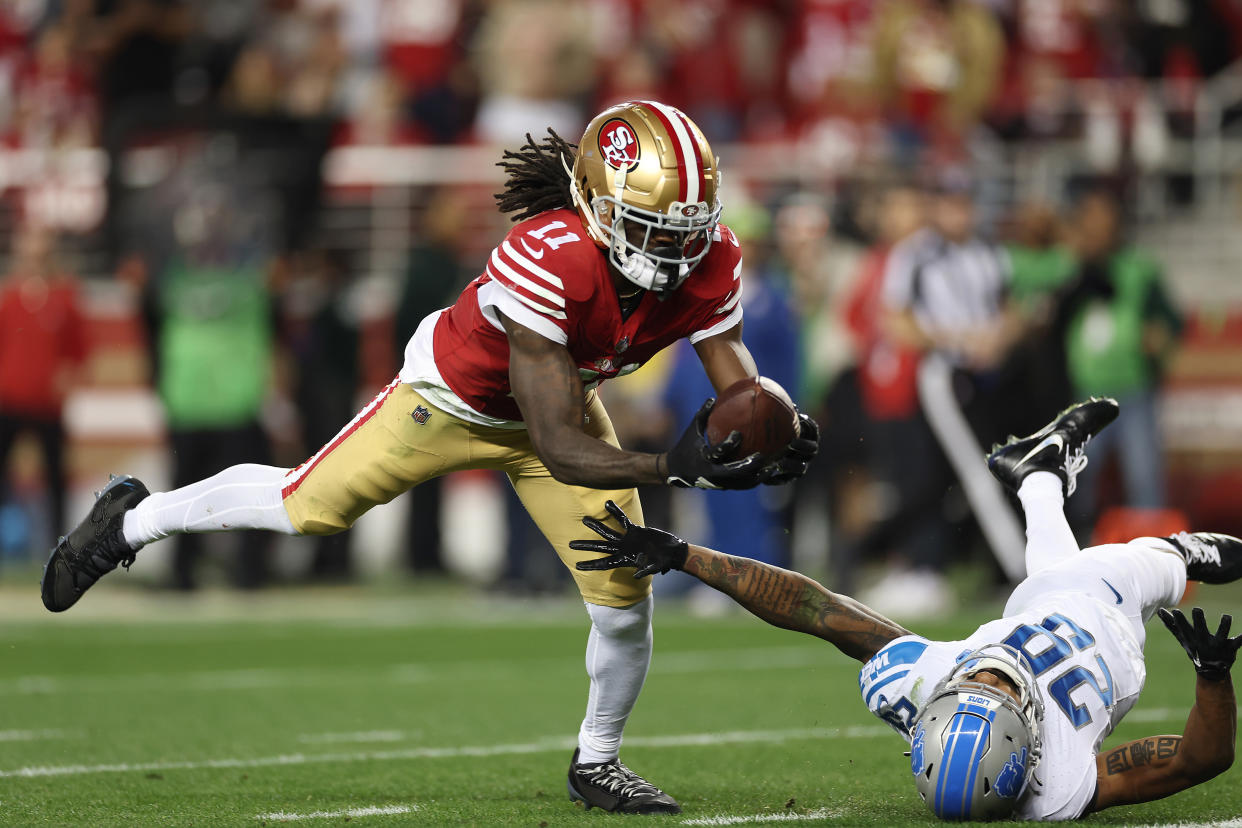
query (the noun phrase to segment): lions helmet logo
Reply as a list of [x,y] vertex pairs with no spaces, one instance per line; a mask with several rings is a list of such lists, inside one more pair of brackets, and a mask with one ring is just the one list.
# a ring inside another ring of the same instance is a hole
[[1026,746],[1021,746],[1021,755],[1015,752],[1011,752],[1009,760],[995,778],[994,788],[998,796],[1005,798],[1015,798],[1021,790],[1026,773],[1026,767],[1028,751]]
[[628,173],[637,168],[640,157],[641,147],[632,128],[628,122],[619,118],[615,118],[605,123],[600,129],[598,139],[598,146],[602,156],[611,167],[618,169],[625,167]]
[[923,772],[925,765],[924,750],[925,728],[921,722],[912,737],[910,756],[911,760],[911,771],[916,777]]

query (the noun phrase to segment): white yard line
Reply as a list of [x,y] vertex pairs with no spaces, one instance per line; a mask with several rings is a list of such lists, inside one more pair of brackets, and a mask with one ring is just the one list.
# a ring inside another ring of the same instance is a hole
[[328,744],[407,741],[421,737],[421,731],[380,730],[354,732],[302,734],[297,737],[298,742],[306,744]]
[[344,817],[351,818],[371,816],[396,815],[411,813],[419,809],[418,805],[388,805],[345,809],[334,811],[320,811],[305,813],[275,812],[255,815],[255,819],[262,821],[289,821],[315,819],[331,819]]
[[1159,824],[1141,824],[1133,826],[1124,826],[1124,828],[1242,828],[1242,819],[1232,819],[1223,821],[1203,822],[1161,823]]
[[[314,668],[275,669],[271,668],[209,670],[184,673],[139,673],[115,675],[29,675],[0,679],[0,696],[21,695],[48,695],[133,689],[140,692],[248,690],[316,686],[351,686],[363,681],[369,682],[384,681],[399,683],[421,682],[473,673],[492,675],[498,670],[519,666],[529,671],[557,669],[581,671],[580,659],[549,657],[525,659],[518,656],[512,659],[486,659],[439,663],[411,663],[382,666],[369,671]],[[656,654],[651,674],[791,669],[830,664],[836,656],[825,649],[802,647],[779,647],[709,650],[669,651]]]
[[839,818],[844,813],[838,810],[818,809],[806,813],[782,812],[748,815],[728,815],[694,818],[682,820],[680,824],[692,826],[724,826],[744,824],[780,822],[792,822]]
[[83,735],[81,731],[68,731],[57,729],[44,729],[40,730],[6,730],[0,731],[0,742],[11,742],[79,738]]
[[[500,756],[573,750],[577,738],[560,737],[520,744],[447,747],[415,747],[396,750],[347,753],[305,754],[298,753],[254,758],[229,757],[214,759],[83,765],[30,766],[0,771],[0,778],[25,778],[113,773],[183,770],[248,768],[329,763]],[[886,736],[892,732],[885,726],[876,725],[864,727],[742,731],[626,738],[626,746],[655,748],[750,743],[779,743],[802,740],[863,739]]]

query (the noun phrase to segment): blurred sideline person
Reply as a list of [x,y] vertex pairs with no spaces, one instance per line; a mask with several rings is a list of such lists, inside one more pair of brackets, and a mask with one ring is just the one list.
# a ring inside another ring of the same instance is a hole
[[[905,491],[905,502],[925,505],[921,527],[932,539],[922,541],[913,573],[894,572],[873,589],[873,600],[881,611],[896,612],[911,591],[947,594],[943,577],[950,549],[956,546],[944,515],[943,492],[954,482],[958,483],[987,542],[1008,577],[1015,582],[1021,578],[1022,530],[1003,493],[975,460],[981,449],[1004,436],[1006,424],[995,422],[1004,410],[1006,358],[1024,330],[1009,296],[1010,265],[1003,250],[979,237],[975,222],[972,179],[965,168],[951,167],[936,172],[929,182],[928,224],[896,244],[887,260],[881,297],[882,332],[896,344],[921,351],[917,375],[918,403],[929,430],[913,429],[904,450],[919,469],[905,469],[914,489]],[[929,614],[942,608],[928,605]],[[939,447],[925,445],[932,438]]]
[[635,484],[728,489],[787,482],[803,474],[818,445],[818,426],[803,414],[800,435],[774,463],[753,455],[733,460],[740,433],[709,447],[702,433],[713,401],[705,402],[671,451],[654,453],[623,451],[595,388],[601,381],[633,372],[661,349],[689,337],[717,393],[758,370],[741,339],[741,252],[731,231],[719,221],[717,161],[707,141],[684,113],[655,101],[633,101],[606,110],[592,119],[576,149],[550,130],[548,138],[504,155],[508,179],[497,203],[518,222],[491,255],[484,273],[467,286],[454,305],[427,316],[409,341],[401,373],[327,445],[296,469],[244,464],[172,492],[151,494],[133,477],[116,478],[106,487],[85,521],[54,549],[45,568],[41,597],[50,611],[65,611],[102,575],[133,560],[141,546],[172,534],[260,528],[291,534],[317,535],[343,531],[363,513],[432,477],[463,469],[503,469],[532,517],[574,575],[592,621],[585,660],[590,681],[588,704],[567,778],[571,799],[610,811],[677,813],[676,801],[619,762],[621,733],[647,674],[652,649],[650,584],[624,572],[592,573],[572,569],[582,557],[568,546],[582,517],[607,519],[604,502],[613,500],[641,515]]
[[1167,291],[1160,265],[1151,255],[1126,243],[1118,198],[1104,188],[1084,193],[1077,205],[1068,238],[1077,263],[1060,300],[1058,330],[1063,330],[1068,373],[1075,396],[1108,394],[1118,399],[1122,407],[1117,425],[1091,447],[1092,463],[1081,477],[1081,492],[1069,515],[1079,537],[1089,536],[1092,522],[1099,512],[1100,477],[1110,457],[1116,458],[1124,486],[1124,505],[1140,509],[1160,509],[1167,505],[1164,441],[1158,425],[1157,398],[1166,368],[1182,332],[1183,320]]
[[[179,209],[175,223],[179,252],[161,269],[144,299],[155,386],[165,412],[173,464],[173,484],[179,488],[239,463],[271,463],[272,449],[261,420],[276,351],[277,312],[271,294],[278,271],[257,248],[242,222],[232,220],[239,206],[221,191],[203,188]],[[229,537],[227,545],[233,584],[241,589],[257,589],[267,582],[271,537],[252,530]],[[172,559],[172,588],[190,592],[199,586],[201,561],[207,545],[196,533],[175,538]],[[263,528],[232,524],[231,529]]]
[[961,641],[929,641],[888,620],[857,600],[830,592],[804,575],[689,544],[661,530],[632,525],[615,503],[606,505],[623,526],[620,533],[594,519],[583,519],[604,540],[573,541],[573,548],[609,556],[577,565],[590,570],[636,567],[636,577],[680,568],[728,595],[767,623],[822,638],[862,663],[859,690],[868,709],[911,742],[910,767],[920,797],[942,819],[1070,820],[1112,806],[1160,799],[1221,774],[1232,764],[1236,738],[1236,703],[1230,674],[1242,637],[1228,638],[1231,616],[1225,615],[1214,634],[1196,607],[1193,625],[1177,610],[1160,609],[1160,617],[1184,646],[1196,669],[1195,700],[1182,735],[1161,735],[1136,740],[1098,754],[1099,746],[1137,701],[1146,677],[1144,623],[1159,609],[1181,600],[1188,578],[1218,584],[1242,579],[1242,540],[1225,535],[1192,533],[1079,549],[1063,512],[1090,438],[1117,416],[1117,403],[1104,397],[1068,408],[1045,429],[995,449],[987,462],[994,475],[1020,497],[1027,521],[1026,578],[1010,595],[1002,618],[985,624]]
[[944,563],[945,519],[940,508],[944,489],[926,485],[926,469],[943,466],[942,454],[920,410],[916,380],[921,351],[889,334],[883,318],[884,275],[894,247],[924,226],[926,213],[925,194],[912,184],[894,183],[881,194],[876,205],[875,242],[863,257],[842,315],[858,353],[857,385],[864,424],[863,452],[867,472],[860,517],[850,549],[833,571],[834,582],[844,591],[853,591],[860,559],[869,563],[890,554],[889,573],[884,577],[878,603],[901,607],[907,617],[940,613],[952,603],[948,587],[941,579],[924,577],[925,571],[939,572]]
[[51,508],[50,522],[54,532],[64,531],[67,478],[64,451],[66,437],[62,419],[65,397],[76,381],[87,350],[77,280],[58,266],[55,255],[55,238],[50,230],[30,223],[15,233],[12,265],[0,286],[0,506],[5,501],[7,460],[18,435],[32,433],[40,445]]

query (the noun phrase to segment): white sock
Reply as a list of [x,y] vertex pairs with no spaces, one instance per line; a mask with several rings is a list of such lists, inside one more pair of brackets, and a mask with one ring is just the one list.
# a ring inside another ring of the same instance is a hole
[[590,682],[587,710],[579,732],[579,764],[590,764],[609,761],[618,756],[624,726],[642,688],[649,667],[652,649],[652,597],[648,596],[642,601],[627,608],[614,608],[586,603],[592,622],[586,652],[586,667]]
[[249,529],[264,529],[293,535],[297,534],[283,505],[282,481],[288,469],[252,464],[243,464],[228,468],[209,478],[169,492],[152,494],[124,515],[123,531],[126,542],[136,549],[175,533],[195,533]]
[[1064,499],[1061,479],[1052,472],[1032,472],[1022,480],[1018,493],[1026,518],[1026,564],[1028,576],[1078,553],[1080,549],[1064,514]]

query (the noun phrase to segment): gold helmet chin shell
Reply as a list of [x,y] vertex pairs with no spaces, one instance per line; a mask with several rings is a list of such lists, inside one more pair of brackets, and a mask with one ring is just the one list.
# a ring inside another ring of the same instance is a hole
[[614,221],[614,210],[599,197],[610,197],[630,208],[665,217],[672,224],[703,227],[709,217],[718,214],[717,194],[719,182],[717,159],[699,128],[685,115],[673,107],[653,101],[631,101],[605,109],[589,123],[579,143],[572,174],[575,203],[596,242],[605,248],[612,244],[608,230]]

